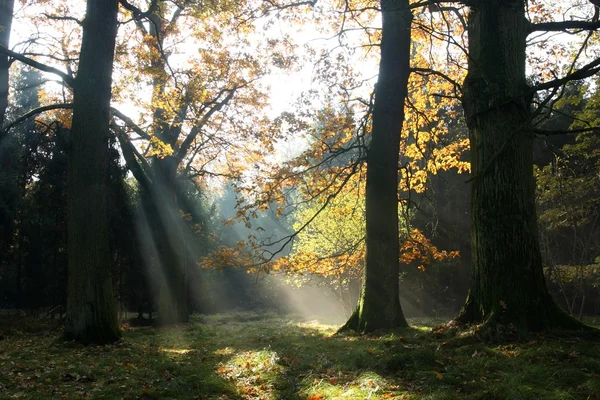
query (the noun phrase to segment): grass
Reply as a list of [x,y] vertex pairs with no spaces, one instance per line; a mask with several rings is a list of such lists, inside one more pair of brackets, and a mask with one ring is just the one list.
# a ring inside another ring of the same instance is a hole
[[428,332],[440,321],[412,320],[412,328],[367,336],[351,335],[334,335],[336,327],[265,313],[232,313],[223,315],[194,317],[189,325],[169,328],[124,328],[124,339],[113,345],[102,347],[87,347],[59,340],[60,330],[45,323],[20,320],[6,323],[0,332],[0,398],[43,399],[215,399],[463,399],[600,399],[600,346],[596,341],[575,336],[532,336],[523,342],[487,345],[465,334],[461,337],[447,338]]

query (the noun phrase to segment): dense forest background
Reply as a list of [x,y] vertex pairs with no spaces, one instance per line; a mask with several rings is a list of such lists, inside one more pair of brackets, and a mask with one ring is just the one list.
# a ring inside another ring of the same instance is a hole
[[[271,309],[317,316],[340,322],[351,316],[359,299],[368,244],[365,223],[369,150],[376,112],[373,71],[377,70],[379,41],[384,33],[379,13],[403,10],[348,3],[337,13],[338,3],[322,3],[152,1],[147,4],[123,2],[115,18],[115,44],[109,131],[104,135],[107,238],[106,264],[119,314],[125,319],[137,314],[140,321],[173,315],[173,322],[184,322],[190,313],[211,313],[244,309]],[[97,229],[93,221],[69,219],[69,196],[79,196],[68,171],[74,161],[73,133],[72,108],[77,112],[77,88],[85,87],[78,62],[86,26],[81,7],[71,3],[3,1],[3,7],[11,7],[13,38],[2,43],[9,88],[0,147],[0,306],[4,314],[15,310],[37,316],[63,316],[67,311],[69,271],[69,224],[82,224],[80,236]],[[404,120],[398,151],[396,195],[400,302],[406,316],[453,317],[459,313],[467,297],[472,273],[471,188],[479,178],[471,173],[468,129],[474,129],[465,118],[463,84],[468,62],[467,24],[468,5],[435,6],[410,2],[412,25],[411,76],[405,85]],[[538,31],[570,31],[572,41],[545,34],[529,43],[527,83],[536,90],[527,94],[535,111],[530,115],[538,228],[544,277],[551,295],[564,311],[577,319],[600,313],[599,148],[597,129],[600,95],[596,73],[597,33],[597,5],[579,1],[569,6],[549,2],[532,2],[527,10]],[[551,26],[554,16],[576,11],[587,16],[564,26]],[[274,94],[285,85],[293,86],[287,106]],[[83,146],[79,156],[93,158],[92,148]]]

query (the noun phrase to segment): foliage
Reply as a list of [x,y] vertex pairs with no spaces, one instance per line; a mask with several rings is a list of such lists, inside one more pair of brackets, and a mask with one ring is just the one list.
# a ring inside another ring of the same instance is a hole
[[[598,188],[600,183],[596,172],[600,166],[600,142],[596,133],[592,131],[577,134],[574,142],[562,146],[552,163],[536,170],[536,178],[538,186],[538,203],[540,207],[540,222],[552,229],[557,229],[567,227],[581,227],[590,223],[596,214],[599,207],[598,198]],[[579,112],[575,111],[571,114],[575,120],[571,125],[573,130],[599,125],[598,114],[600,94],[597,90],[585,99],[584,95],[589,89],[589,85],[582,85],[576,92],[565,98],[561,104],[556,105],[557,109],[564,109],[568,106],[582,108]]]
[[[250,184],[241,183],[238,189],[244,198],[238,204],[238,219],[250,226],[253,213],[275,204],[277,214],[298,220],[294,227],[295,233],[277,243],[293,244],[294,252],[286,257],[274,259],[288,252],[273,252],[272,241],[250,240],[249,250],[256,252],[255,263],[263,263],[274,270],[292,272],[296,275],[314,273],[340,281],[359,276],[364,255],[362,203],[364,195],[365,156],[369,146],[373,100],[372,77],[358,67],[360,62],[378,60],[377,45],[381,39],[377,11],[360,1],[347,3],[344,9],[335,9],[341,5],[327,2],[315,11],[320,12],[319,28],[335,36],[341,46],[325,49],[315,47],[310,50],[316,57],[315,87],[299,96],[295,109],[283,113],[277,122],[290,142],[300,134],[306,145],[286,160],[273,163],[259,170]],[[426,192],[431,176],[447,170],[468,171],[468,163],[462,154],[468,149],[468,142],[464,135],[449,135],[449,129],[460,121],[460,109],[457,105],[459,83],[465,72],[456,64],[446,65],[442,55],[431,49],[445,41],[431,34],[431,30],[443,25],[460,37],[462,30],[454,13],[447,20],[432,13],[417,13],[414,28],[413,72],[411,76],[405,124],[402,134],[399,188],[403,208],[410,214],[414,209],[413,195]],[[403,261],[410,262],[435,258],[430,253],[435,249],[420,232],[412,235],[408,216],[401,215],[406,232],[403,241]],[[452,56],[464,63],[464,56],[458,52]],[[423,267],[428,261],[416,264]]]
[[536,168],[537,198],[543,253],[550,285],[556,287],[557,299],[570,314],[579,317],[586,312],[592,312],[598,307],[595,300],[598,294],[596,264],[600,249],[598,242],[600,231],[597,223],[598,213],[600,209],[599,196],[600,181],[597,172],[600,167],[600,141],[595,131],[585,129],[598,125],[599,93],[595,82],[588,82],[571,85],[565,89],[565,95],[554,105],[556,115],[550,115],[550,120],[563,119],[567,128],[574,130],[583,129],[583,131],[566,140],[562,146],[554,148],[554,153],[550,163]]
[[[275,272],[279,271],[294,275],[313,274],[325,277],[332,277],[338,280],[359,278],[362,270],[365,250],[364,245],[365,230],[364,225],[364,204],[361,183],[357,181],[354,186],[348,185],[323,210],[319,212],[323,205],[313,203],[299,212],[293,228],[297,231],[316,215],[307,227],[299,233],[290,256],[278,258],[269,268]],[[404,264],[416,264],[418,269],[422,270],[433,261],[440,261],[458,256],[457,252],[440,251],[426,238],[420,230],[414,228],[409,231],[405,229],[401,234],[400,262]],[[409,221],[404,227],[411,226]]]

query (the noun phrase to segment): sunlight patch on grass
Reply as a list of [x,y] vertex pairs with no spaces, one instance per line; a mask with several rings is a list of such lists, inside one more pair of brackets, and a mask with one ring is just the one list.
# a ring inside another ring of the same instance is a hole
[[258,351],[252,351],[238,352],[226,362],[219,364],[216,370],[218,375],[227,380],[235,384],[240,394],[242,394],[248,399],[276,399],[273,390],[277,383],[278,379],[285,370],[284,366],[278,365],[279,357],[276,352],[267,349],[263,349]]
[[336,399],[340,398],[357,399],[388,399],[401,398],[397,396],[406,394],[406,392],[400,391],[400,387],[392,383],[388,380],[375,372],[369,371],[361,373],[350,373],[343,371],[327,370],[317,375],[310,374],[304,378],[301,384],[302,388],[299,393],[302,397],[310,399]]
[[181,355],[183,354],[187,354],[193,351],[194,350],[189,349],[185,349],[169,348],[159,348],[159,351],[172,354],[177,354]]
[[430,327],[432,326],[422,325],[411,325],[411,328],[424,333],[430,332],[432,328]]
[[314,320],[314,321],[303,322],[295,323],[294,325],[300,328],[307,329],[311,329],[324,335],[325,336],[329,336],[336,333],[339,327],[336,325],[332,325],[322,324],[318,321]]

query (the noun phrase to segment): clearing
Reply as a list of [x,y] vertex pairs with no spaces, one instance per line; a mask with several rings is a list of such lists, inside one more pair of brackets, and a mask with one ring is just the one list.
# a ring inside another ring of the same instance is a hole
[[67,398],[124,399],[390,399],[600,399],[600,347],[596,339],[563,335],[559,336],[537,335],[518,342],[493,345],[485,344],[468,334],[451,338],[430,332],[441,320],[411,320],[412,328],[366,336],[334,334],[337,327],[275,314],[246,312],[194,317],[189,325],[169,328],[124,327],[123,340],[116,344],[103,347],[87,347],[59,340],[60,326],[26,320],[0,321],[4,326],[0,328],[0,398],[43,399]]

